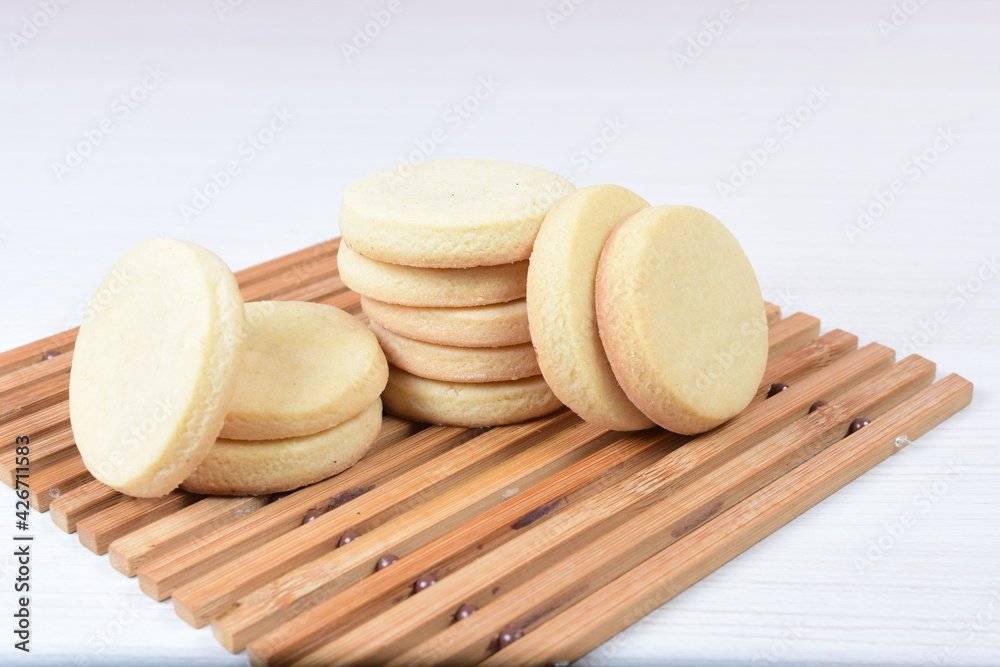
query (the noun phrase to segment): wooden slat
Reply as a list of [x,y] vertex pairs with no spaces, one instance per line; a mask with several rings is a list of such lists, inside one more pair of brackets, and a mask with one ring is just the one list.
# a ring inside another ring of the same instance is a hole
[[251,267],[235,272],[237,280],[240,285],[248,285],[253,284],[275,275],[298,271],[296,267],[309,265],[319,262],[325,262],[327,257],[331,255],[335,259],[340,243],[340,237],[319,243]]
[[[733,505],[726,498],[725,484],[735,483],[736,473],[772,462],[778,468],[761,478],[768,485],[788,469],[802,463],[844,437],[850,420],[859,412],[877,419],[879,410],[888,409],[927,386],[933,378],[934,366],[924,360],[910,358],[892,370],[900,376],[896,386],[883,389],[884,398],[873,394],[870,404],[859,401],[850,406],[851,396],[869,391],[878,380],[796,422],[750,452],[699,478],[669,498],[669,507],[656,505],[642,511],[617,528],[604,532],[583,551],[573,552],[554,566],[532,572],[530,579],[482,601],[485,607],[468,624],[452,624],[441,633],[392,659],[390,665],[412,664],[469,663],[485,660],[495,649],[493,643],[501,629],[508,627],[521,631],[583,598],[587,592],[612,581],[685,534],[715,513]],[[748,487],[757,490],[763,485],[756,481]],[[734,494],[738,502],[747,494]],[[907,373],[900,370],[908,365],[912,367]]]
[[659,606],[899,450],[896,437],[904,434],[912,442],[970,403],[973,391],[971,383],[956,375],[949,375],[895,408],[849,438],[844,439],[662,551],[549,620],[529,628],[527,634],[481,664],[491,667],[504,665],[568,663],[580,657]]
[[160,498],[127,498],[104,509],[98,511],[77,522],[77,532],[80,543],[95,553],[100,554],[106,553],[111,542],[141,527],[197,501],[200,496],[180,491],[175,491]]
[[265,507],[237,524],[223,528],[190,543],[182,549],[171,551],[147,562],[138,571],[140,586],[144,592],[158,600],[169,598],[177,588],[225,565],[242,554],[301,525],[304,514],[311,508],[326,504],[331,497],[361,489],[371,489],[473,437],[476,432],[454,427],[430,427],[380,452],[366,457],[350,469],[332,478],[299,490]]
[[449,450],[446,456],[439,456],[409,470],[408,474],[391,479],[348,503],[328,512],[315,521],[285,536],[280,551],[266,544],[241,556],[227,565],[180,588],[174,594],[174,605],[178,615],[198,628],[232,606],[239,598],[265,582],[329,549],[348,528],[362,534],[424,502],[448,484],[456,484],[498,464],[501,460],[538,443],[541,437],[579,418],[563,410],[552,416],[512,426],[493,428]]
[[76,338],[78,328],[75,327],[66,331],[35,341],[26,344],[0,354],[0,377],[34,364],[45,363],[43,356],[49,353],[65,353],[71,349]]
[[96,480],[91,479],[68,492],[62,492],[59,497],[50,503],[50,515],[54,523],[61,529],[68,533],[76,532],[77,523],[82,519],[113,504],[124,500],[125,496]]
[[222,526],[236,521],[262,507],[270,501],[270,496],[253,497],[207,497],[117,539],[110,544],[109,555],[112,566],[129,577],[134,576],[139,565],[158,554],[184,545],[196,538],[210,533]]
[[772,357],[781,355],[808,342],[819,335],[820,325],[819,319],[803,313],[795,313],[790,316],[776,323],[769,328],[769,352]]
[[768,326],[772,325],[781,319],[781,310],[779,306],[765,301],[765,313]]
[[[815,396],[830,395],[861,382],[891,366],[892,351],[871,344],[864,349],[854,352],[803,380],[790,389],[747,410],[726,425],[693,440],[656,430],[635,437],[655,439],[664,448],[687,441],[685,447],[673,452],[648,469],[645,476],[649,480],[640,484],[644,488],[689,478],[698,470],[744,450],[782,428],[804,412]],[[305,613],[295,623],[297,627],[304,627],[341,608],[354,606],[351,600],[352,591],[348,590]],[[614,495],[607,507],[593,516],[603,516],[614,507],[624,512],[623,500],[638,501],[637,490],[622,480],[601,493]],[[455,544],[446,541],[446,548],[428,559],[423,550],[412,556],[420,561],[420,569],[433,567],[444,555],[457,550]],[[571,511],[580,516],[581,526],[589,505],[582,504]],[[526,548],[525,553],[534,553],[534,549],[545,550],[544,539],[539,543]],[[394,572],[393,566],[384,577],[405,573],[402,568]],[[297,633],[290,633],[299,644],[305,643]],[[472,539],[480,540],[479,532],[472,532]],[[264,642],[278,643],[273,636]],[[286,591],[287,600],[295,599]],[[433,543],[426,548],[433,553]],[[615,496],[615,489],[622,494]]]
[[[369,577],[312,612],[304,613],[250,647],[251,655],[263,656],[300,649],[312,642],[332,625],[343,630],[370,617],[410,590],[414,579],[430,568],[441,574],[456,569],[478,555],[480,546],[485,545],[494,548],[514,535],[510,525],[530,511],[559,499],[567,504],[599,490],[586,485],[593,479],[587,476],[595,465],[601,480],[595,487],[603,488],[618,481],[648,461],[649,454],[661,456],[680,441],[660,432],[652,432],[626,437],[582,462],[515,496],[476,518],[475,525],[459,527],[449,534],[399,562],[389,570]],[[857,338],[844,332],[834,331],[806,346],[771,361],[754,404],[764,400],[766,390],[774,376],[796,379],[841,357],[856,346]],[[325,558],[297,570],[299,577],[313,589],[309,594],[310,603],[316,602],[323,588],[338,576],[338,570],[328,567],[316,568]],[[230,633],[235,634],[233,617],[223,615],[216,630],[224,646],[232,650],[240,645],[241,636],[227,637]],[[386,539],[381,545],[399,557],[399,547]],[[262,589],[256,593],[266,600],[268,596]],[[244,605],[239,603],[240,615],[244,615]],[[394,521],[406,522],[406,514]],[[339,581],[332,584],[339,589]]]
[[68,405],[66,401],[46,407],[32,414],[18,417],[0,425],[0,451],[5,451],[14,448],[14,443],[16,436],[21,435],[37,436],[48,429],[61,425],[68,424]]
[[[129,534],[113,542],[109,548],[112,565],[129,576],[134,576],[140,565],[168,552],[182,548],[195,540],[233,523],[234,519],[241,518],[264,506],[271,499],[267,497],[262,499],[232,498],[208,498]],[[422,430],[420,425],[387,415],[384,420],[379,435],[368,455],[373,456],[399,441]]]
[[41,360],[37,362],[0,376],[0,399],[5,407],[9,405],[20,405],[13,396],[11,392],[28,387],[42,380],[60,376],[68,385],[68,374],[72,361],[72,350],[47,360]]
[[37,510],[41,512],[47,511],[53,501],[63,494],[84,484],[92,479],[81,458],[77,455],[73,454],[50,463],[40,470],[30,472],[30,482],[29,503]]
[[[75,455],[75,443],[69,424],[65,424],[38,436],[33,437],[31,441],[31,463],[32,475],[36,474],[53,461]],[[13,473],[15,466],[16,452],[15,447],[0,453],[0,479],[9,486],[13,486]]]
[[[456,610],[463,602],[483,607],[492,599],[530,579],[530,574],[568,560],[596,535],[617,534],[635,547],[631,554],[643,554],[664,539],[673,540],[743,499],[843,436],[848,422],[858,414],[878,414],[930,383],[934,372],[933,364],[917,357],[910,357],[822,409],[785,427],[785,421],[770,416],[782,413],[797,400],[816,398],[786,391],[733,420],[729,425],[688,443],[629,479],[574,506],[565,508],[433,586],[406,599],[373,620],[343,634],[334,633],[329,640],[300,660],[304,664],[328,664],[346,662],[383,664],[396,655],[417,645],[422,638],[448,627]],[[711,469],[683,464],[701,444],[716,451],[739,452]],[[766,419],[774,420],[781,430],[755,428]]]

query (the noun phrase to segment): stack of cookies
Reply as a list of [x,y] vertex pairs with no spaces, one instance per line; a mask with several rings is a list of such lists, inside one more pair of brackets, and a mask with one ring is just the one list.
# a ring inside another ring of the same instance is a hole
[[343,282],[362,296],[362,307],[391,365],[383,399],[389,412],[417,421],[473,427],[513,423],[546,414],[562,406],[542,377],[529,333],[526,294],[528,260],[537,231],[551,205],[573,190],[572,184],[550,171],[511,163],[480,160],[439,160],[418,165],[405,174],[395,170],[374,173],[355,183],[345,192],[341,212],[342,242],[337,260]]
[[317,303],[289,301],[260,301],[246,304],[247,335],[244,358],[220,434],[206,456],[181,485],[185,490],[214,495],[258,495],[298,488],[333,475],[355,465],[376,439],[382,422],[382,405],[379,397],[387,381],[387,363],[375,338],[358,319],[335,307]]
[[[96,293],[102,298],[78,333],[70,379],[70,417],[77,446],[93,477],[121,492],[137,497],[159,497],[178,487],[203,494],[256,495],[290,490],[333,475],[356,463],[376,440],[383,419],[380,395],[387,381],[387,363],[375,337],[358,319],[332,306],[301,302],[256,302],[245,305],[233,274],[217,256],[193,244],[169,239],[156,239],[139,244],[121,258]],[[108,283],[124,275],[129,279],[112,290]]]

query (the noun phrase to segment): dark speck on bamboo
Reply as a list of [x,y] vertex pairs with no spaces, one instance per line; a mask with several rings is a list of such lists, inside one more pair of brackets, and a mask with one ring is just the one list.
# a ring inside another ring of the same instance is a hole
[[469,604],[464,604],[459,607],[454,616],[454,620],[457,622],[466,619],[479,609],[477,606]]
[[508,646],[524,636],[524,630],[518,627],[509,627],[502,630],[497,637],[497,645],[498,649],[502,649]]
[[42,355],[41,359],[44,361],[50,360],[60,355],[62,353],[57,350],[49,350]]
[[304,516],[302,520],[302,525],[307,524],[312,522],[319,518],[323,513],[323,511],[316,508],[312,508],[307,511]]
[[866,426],[870,423],[869,419],[865,417],[858,417],[851,422],[848,429],[847,435],[850,435],[860,430]]
[[341,547],[352,542],[360,536],[358,532],[352,529],[349,529],[343,533],[338,542],[337,546]]
[[783,382],[775,382],[771,384],[767,394],[768,398],[772,397],[788,389],[789,385]]
[[393,554],[385,554],[377,561],[375,569],[379,571],[386,568],[395,563],[399,560],[399,557]]
[[333,510],[357,498],[371,490],[375,486],[371,485],[357,487],[343,491],[328,499],[327,504],[327,510]]
[[810,414],[814,412],[827,404],[827,402],[823,400],[818,400],[811,404],[808,411]]
[[414,592],[416,593],[424,590],[437,583],[437,578],[432,574],[428,573],[421,576],[414,584]]

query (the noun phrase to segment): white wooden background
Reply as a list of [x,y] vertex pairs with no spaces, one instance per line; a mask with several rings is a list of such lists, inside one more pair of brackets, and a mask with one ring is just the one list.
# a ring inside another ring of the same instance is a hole
[[[18,0],[0,4],[0,348],[6,349],[72,326],[103,272],[127,246],[157,234],[202,242],[238,269],[336,235],[338,199],[351,179],[401,160],[455,155],[509,159],[562,170],[580,184],[617,182],[657,203],[688,203],[709,209],[732,227],[756,264],[768,298],[871,340],[918,352],[977,382],[976,400],[968,410],[591,654],[586,664],[1000,664],[1000,560],[998,435],[1000,187],[1000,5],[984,1],[856,0],[832,3],[779,1],[615,2],[610,0],[294,2],[256,0],[98,1]],[[240,664],[203,631],[192,629],[40,515],[34,515],[33,653],[26,662],[4,629],[0,662],[36,664]],[[0,614],[10,626],[12,493],[0,493]],[[371,40],[352,42],[374,14],[385,13]],[[231,161],[236,173],[220,188],[211,179]]]

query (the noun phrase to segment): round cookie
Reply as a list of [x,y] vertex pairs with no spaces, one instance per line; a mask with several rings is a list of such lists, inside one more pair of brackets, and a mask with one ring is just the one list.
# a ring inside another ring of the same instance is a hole
[[391,169],[371,174],[352,184],[345,192],[340,211],[340,227],[343,238],[359,253],[384,262],[422,267],[459,268],[503,264],[527,259],[542,218],[553,203],[573,190],[573,184],[557,174],[544,169],[514,163],[485,160],[450,159],[428,161],[418,165]]
[[154,239],[133,247],[117,262],[93,296],[76,340],[69,384],[69,413],[75,441],[85,464],[95,478],[122,493],[139,497],[158,497],[170,492],[193,471],[215,442],[236,386],[246,335],[243,301],[234,275],[218,257],[197,245],[172,239]]
[[496,347],[523,344],[531,341],[528,323],[527,305],[524,298],[504,303],[480,306],[449,308],[419,308],[386,303],[365,297],[360,298],[362,309],[371,321],[394,333],[413,339],[443,345],[462,347]]
[[332,428],[314,434],[277,440],[248,441],[219,439],[192,474],[182,484],[182,488],[195,493],[217,495],[259,495],[292,490],[327,478],[352,466],[365,455],[377,438],[382,422],[382,401],[377,400],[350,419]]
[[627,189],[613,185],[599,185],[579,189],[556,204],[547,214],[535,242],[528,273],[527,298],[531,338],[536,350],[540,369],[551,389],[562,402],[587,421],[611,430],[631,431],[653,427],[653,423],[634,406],[619,385],[606,356],[599,334],[594,303],[594,286],[598,263],[604,243],[615,227],[628,216],[649,206],[645,200]]
[[403,418],[427,423],[460,426],[471,428],[517,423],[551,413],[562,406],[540,375],[515,381],[488,383],[463,383],[445,382],[419,377],[390,366],[390,377],[383,398],[388,411]]
[[466,348],[439,345],[411,339],[397,335],[372,322],[370,326],[392,365],[425,378],[454,382],[477,383],[514,380],[539,374],[536,356],[531,344],[486,348]]
[[388,371],[385,357],[375,337],[360,320],[333,306],[308,302],[284,301],[262,301],[245,304],[248,332],[245,359],[220,437],[227,439],[252,440],[278,439],[315,433],[328,429],[357,415],[378,398],[386,383]]
[[596,280],[596,308],[601,339],[615,376],[631,401],[647,416],[665,429],[685,434],[703,433],[739,413],[754,396],[763,374],[767,357],[767,326],[762,296],[754,271],[736,238],[716,219],[703,210],[687,206],[659,206],[639,211],[620,224],[610,236],[601,255]]
[[524,261],[501,265],[460,269],[420,268],[383,263],[356,253],[345,243],[341,243],[338,253],[338,266],[341,279],[348,287],[362,295],[389,303],[419,307],[460,307],[486,305],[510,301],[525,297],[528,262]]

